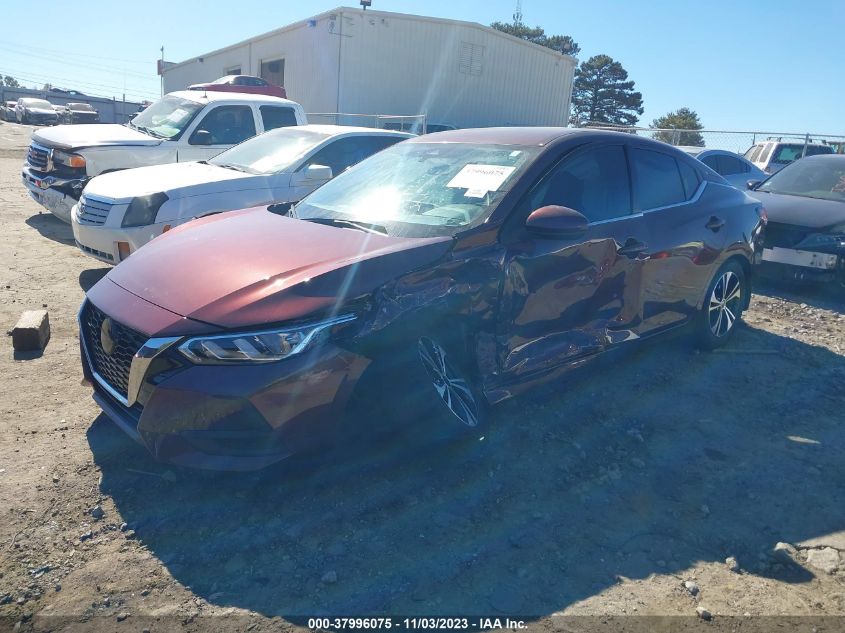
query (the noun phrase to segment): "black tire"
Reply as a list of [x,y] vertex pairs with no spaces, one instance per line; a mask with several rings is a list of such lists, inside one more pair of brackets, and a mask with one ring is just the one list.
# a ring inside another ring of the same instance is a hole
[[731,260],[721,266],[709,284],[695,327],[695,336],[698,347],[707,350],[713,350],[726,344],[732,337],[747,303],[750,290],[744,269],[738,262]]
[[413,435],[415,441],[439,441],[480,435],[487,426],[488,406],[475,378],[471,366],[455,346],[436,336],[420,336],[401,351],[393,349],[375,361],[362,378],[353,399],[358,420],[356,425],[360,430],[362,412],[369,420],[368,427],[390,432],[398,430]]

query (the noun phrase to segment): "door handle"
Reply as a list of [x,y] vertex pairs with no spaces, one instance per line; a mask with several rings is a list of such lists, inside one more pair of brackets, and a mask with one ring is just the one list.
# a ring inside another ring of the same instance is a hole
[[718,232],[725,224],[724,220],[720,218],[715,216],[711,216],[705,227],[710,230],[714,232]]
[[633,238],[628,238],[625,243],[616,250],[618,254],[626,256],[630,258],[634,258],[640,254],[647,251],[648,247],[645,243]]

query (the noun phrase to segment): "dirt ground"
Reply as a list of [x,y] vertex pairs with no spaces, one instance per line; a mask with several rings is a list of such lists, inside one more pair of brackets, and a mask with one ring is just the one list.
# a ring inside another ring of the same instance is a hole
[[53,335],[43,355],[16,359],[7,337],[0,365],[0,627],[43,630],[279,630],[308,624],[306,616],[470,614],[495,618],[520,613],[530,628],[542,630],[798,630],[805,625],[824,631],[845,630],[845,605],[845,301],[842,290],[761,285],[731,347],[715,353],[696,353],[681,336],[609,357],[595,367],[573,373],[565,382],[498,407],[488,436],[469,444],[424,449],[393,439],[373,442],[316,465],[294,463],[251,474],[213,474],[174,469],[155,463],[102,416],[81,380],[75,316],[85,290],[108,271],[73,246],[71,230],[31,201],[19,180],[31,127],[0,123],[0,312],[8,330],[26,309],[48,308]]

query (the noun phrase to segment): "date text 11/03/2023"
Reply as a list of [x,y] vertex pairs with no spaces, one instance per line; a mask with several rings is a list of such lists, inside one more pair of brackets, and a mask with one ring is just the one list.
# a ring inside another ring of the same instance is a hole
[[499,629],[520,630],[525,628],[525,621],[518,619],[491,617],[478,617],[474,618],[458,617],[410,617],[406,618],[388,617],[330,617],[328,618],[309,618],[307,624],[308,628],[314,630],[451,630],[495,630]]

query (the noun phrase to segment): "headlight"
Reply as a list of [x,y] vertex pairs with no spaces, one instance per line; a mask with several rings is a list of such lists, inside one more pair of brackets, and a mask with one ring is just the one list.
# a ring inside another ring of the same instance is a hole
[[58,150],[52,150],[52,159],[54,163],[59,163],[66,166],[76,168],[86,168],[86,163],[85,158],[79,155],[65,152]]
[[302,353],[326,337],[332,327],[356,319],[355,315],[347,314],[322,321],[301,326],[269,331],[192,338],[178,347],[179,351],[192,362],[199,364],[218,364],[232,362],[238,363],[278,361]]
[[123,218],[121,227],[134,227],[152,224],[155,220],[157,213],[160,208],[168,199],[167,195],[163,193],[157,193],[144,196],[135,197],[130,204]]

